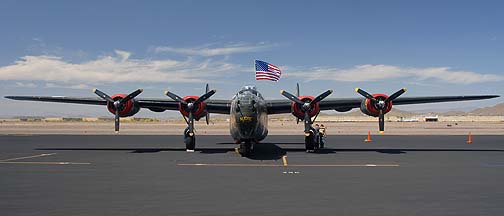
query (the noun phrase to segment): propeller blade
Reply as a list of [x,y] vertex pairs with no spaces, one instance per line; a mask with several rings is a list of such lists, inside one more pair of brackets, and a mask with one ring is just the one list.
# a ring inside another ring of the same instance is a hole
[[[296,96],[299,97],[300,96],[300,92],[299,83],[296,83]],[[296,118],[296,123],[299,124],[300,119],[298,118]]]
[[408,90],[405,88],[403,88],[401,89],[390,96],[384,101],[387,102],[392,101],[400,96]]
[[360,94],[366,98],[367,98],[373,101],[374,102],[376,102],[376,99],[370,94],[363,90],[359,88],[355,88],[355,91]]
[[305,131],[303,132],[308,133],[310,132],[311,123],[311,119],[309,113],[309,111],[305,111],[304,121]]
[[114,108],[116,109],[115,112],[115,132],[117,133],[119,132],[120,124],[119,108],[119,107]]
[[379,133],[382,134],[384,133],[384,114],[382,109],[380,109],[379,112]]
[[292,101],[298,104],[303,105],[304,103],[303,101],[299,100],[299,98],[287,92],[288,91],[281,90],[280,93],[287,98]]
[[188,120],[189,132],[189,136],[193,136],[194,134],[194,119],[192,111],[190,112],[189,113]]
[[187,105],[188,103],[180,97],[177,95],[168,91],[165,91],[165,95],[178,102],[182,104]]
[[296,96],[299,97],[300,95],[299,83],[296,83]]
[[137,90],[131,93],[122,99],[121,99],[120,103],[124,103],[127,102],[127,101],[132,99],[139,95],[139,94],[143,92],[143,89],[137,89]]
[[[205,120],[207,125],[209,125],[210,113],[206,112],[206,115]],[[210,91],[209,86],[209,85],[207,82],[205,89],[205,93],[208,93]]]
[[315,98],[310,103],[310,105],[313,105],[319,102],[328,96],[334,91],[331,90],[326,90],[328,91],[324,92]]
[[197,104],[202,102],[206,100],[212,96],[212,95],[216,93],[216,90],[210,90],[210,91],[206,93],[201,96],[195,101],[194,100],[194,104]]
[[93,88],[93,93],[95,93],[97,95],[101,98],[111,103],[114,103],[114,100],[109,96],[103,92],[95,88],[94,90]]

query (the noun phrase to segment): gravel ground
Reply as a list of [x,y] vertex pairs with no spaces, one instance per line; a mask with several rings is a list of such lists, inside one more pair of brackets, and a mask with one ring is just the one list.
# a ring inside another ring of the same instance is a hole
[[[386,134],[393,135],[465,135],[470,132],[475,135],[504,135],[504,122],[460,122],[456,123],[448,122],[386,122]],[[94,135],[101,134],[114,134],[114,127],[113,122],[0,122],[0,134],[16,134],[20,135],[25,134],[75,134],[79,135],[86,134]],[[142,135],[180,135],[186,126],[184,122],[155,122],[153,123],[125,122],[121,124],[121,134]],[[378,133],[378,122],[324,122],[328,129],[328,133],[334,135],[365,135],[369,130],[373,135]],[[290,121],[286,122],[269,122],[269,135],[302,135],[303,125]],[[197,134],[202,135],[229,135],[229,123],[223,122],[211,123],[208,125],[201,121],[196,123]]]

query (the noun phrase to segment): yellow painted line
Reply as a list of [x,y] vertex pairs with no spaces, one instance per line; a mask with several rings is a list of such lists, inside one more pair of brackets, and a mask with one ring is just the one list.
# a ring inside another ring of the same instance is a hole
[[33,136],[33,134],[8,134],[6,135],[15,136]]
[[86,163],[68,162],[31,162],[13,161],[1,161],[0,164],[23,164],[40,165],[88,165],[92,163]]
[[25,159],[34,158],[48,156],[54,155],[57,153],[50,153],[48,154],[42,154],[30,156],[22,157],[8,159],[2,160],[0,160],[0,162],[4,162],[18,160]]
[[[292,164],[287,166],[291,167],[398,167],[401,165],[397,164]],[[195,163],[189,164],[184,163],[180,164],[176,164],[179,166],[192,166],[213,167],[282,167],[287,165],[279,164],[242,164],[234,163],[224,164],[226,163],[220,164]]]
[[283,157],[282,155],[283,166],[287,166],[288,164],[287,160],[287,156],[285,154]]

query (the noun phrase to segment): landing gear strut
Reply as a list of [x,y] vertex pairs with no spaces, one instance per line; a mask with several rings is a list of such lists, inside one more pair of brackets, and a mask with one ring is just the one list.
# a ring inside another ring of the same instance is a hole
[[194,134],[190,134],[189,131],[189,127],[184,130],[184,140],[186,147],[186,151],[189,152],[194,152],[195,148],[195,139],[196,139]]
[[320,134],[312,127],[310,127],[310,129],[308,133],[305,133],[305,146],[306,152],[314,152],[325,147],[323,141],[322,143],[322,138]]
[[306,152],[314,152],[316,148],[317,146],[318,148],[318,143],[316,143],[315,138],[315,133],[311,130],[309,133],[305,134],[305,148]]
[[243,156],[245,157],[250,156],[250,155],[252,151],[252,143],[249,141],[245,141],[241,143],[240,144],[239,153]]

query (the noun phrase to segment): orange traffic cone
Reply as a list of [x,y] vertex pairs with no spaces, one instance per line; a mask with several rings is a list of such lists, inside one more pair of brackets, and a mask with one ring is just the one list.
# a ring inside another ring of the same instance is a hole
[[472,134],[470,131],[468,134],[468,137],[467,144],[472,144],[473,143]]
[[372,140],[371,139],[371,135],[369,130],[368,133],[367,138],[363,141],[366,142],[371,142]]

